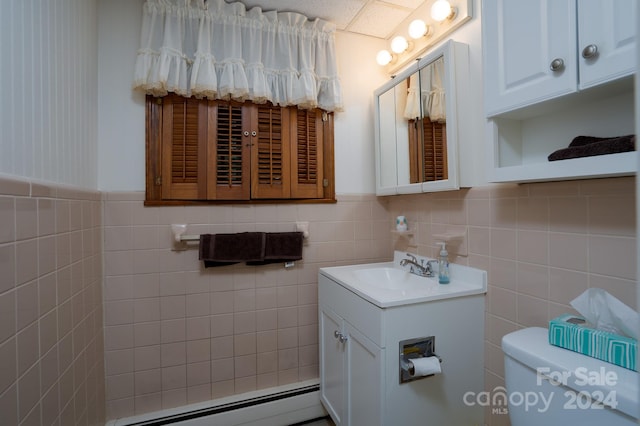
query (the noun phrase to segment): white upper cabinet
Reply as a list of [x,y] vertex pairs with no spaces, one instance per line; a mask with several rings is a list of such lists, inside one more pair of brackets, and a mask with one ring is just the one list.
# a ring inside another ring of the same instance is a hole
[[492,115],[528,105],[575,91],[577,86],[576,56],[576,7],[575,0],[485,0],[482,4],[485,67],[485,104],[488,115]]
[[580,88],[583,89],[604,83],[633,73],[635,69],[635,34],[636,30],[635,19],[635,9],[637,0],[578,0],[578,36]]
[[484,0],[483,5],[483,21],[486,89],[485,102],[487,115],[491,116],[598,85],[633,73],[635,65],[634,44],[635,36],[634,13],[636,0],[555,0]]
[[488,146],[487,177],[490,182],[518,182],[575,179],[628,175],[636,172],[635,152],[620,152],[550,161],[548,156],[558,150],[567,148],[575,137],[584,135],[605,138],[634,134],[634,76],[636,69],[636,0],[482,0],[482,16],[486,133]]

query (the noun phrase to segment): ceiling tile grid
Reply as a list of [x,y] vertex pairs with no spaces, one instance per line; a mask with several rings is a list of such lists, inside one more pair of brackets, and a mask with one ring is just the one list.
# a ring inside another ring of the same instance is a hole
[[[301,13],[311,19],[319,18],[334,23],[337,29],[385,39],[390,38],[401,24],[417,9],[424,4],[427,0],[387,0],[383,1],[373,0],[240,0],[248,9],[259,7],[265,11],[277,10]],[[225,0],[229,3],[233,0]]]
[[375,2],[367,5],[364,9],[351,23],[345,30],[385,39],[389,37],[398,26],[402,22],[409,16],[413,10],[388,4]]
[[[268,11],[275,10],[301,13],[311,19],[319,18],[334,23],[339,30],[344,30],[370,0],[241,0],[248,10],[254,7],[259,7],[264,11]],[[226,0],[228,3],[232,0]]]

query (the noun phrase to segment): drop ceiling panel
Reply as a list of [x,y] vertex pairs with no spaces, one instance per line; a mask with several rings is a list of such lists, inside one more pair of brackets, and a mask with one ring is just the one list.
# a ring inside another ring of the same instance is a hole
[[385,0],[384,3],[387,3],[403,7],[414,10],[421,6],[427,0]]
[[403,22],[410,14],[413,10],[381,3],[374,3],[368,5],[361,14],[357,16],[353,22],[346,28],[346,30],[372,36],[386,39],[391,35],[401,22]]

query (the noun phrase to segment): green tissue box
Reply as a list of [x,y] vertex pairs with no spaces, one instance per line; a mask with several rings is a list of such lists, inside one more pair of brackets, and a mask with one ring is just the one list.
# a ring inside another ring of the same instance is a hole
[[636,362],[638,341],[635,339],[592,328],[583,317],[570,314],[565,314],[551,320],[549,324],[549,343],[553,345],[567,349],[595,358],[638,372]]

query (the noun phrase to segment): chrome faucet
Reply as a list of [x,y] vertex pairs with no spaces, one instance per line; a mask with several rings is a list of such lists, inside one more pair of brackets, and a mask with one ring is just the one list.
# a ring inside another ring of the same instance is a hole
[[400,261],[400,266],[410,265],[410,273],[423,277],[432,277],[436,274],[433,269],[432,263],[437,262],[433,260],[427,261],[426,266],[423,258],[419,264],[416,257],[409,253],[406,253],[408,257]]

